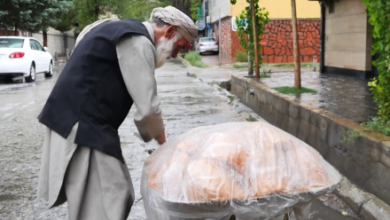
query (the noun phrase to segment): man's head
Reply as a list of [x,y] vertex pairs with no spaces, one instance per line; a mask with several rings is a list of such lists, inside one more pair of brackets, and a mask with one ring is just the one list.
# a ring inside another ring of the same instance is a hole
[[168,6],[164,8],[155,8],[152,13],[151,18],[154,18],[153,27],[154,28],[155,42],[157,53],[157,62],[156,67],[158,68],[162,66],[168,58],[172,57],[176,57],[180,49],[188,44],[195,37],[197,33],[197,29],[195,26],[193,21],[186,15],[179,10],[171,6]]

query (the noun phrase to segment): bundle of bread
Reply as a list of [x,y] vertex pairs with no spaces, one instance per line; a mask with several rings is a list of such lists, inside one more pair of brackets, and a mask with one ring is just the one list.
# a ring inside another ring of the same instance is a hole
[[197,128],[169,141],[154,152],[145,162],[145,167],[148,178],[148,186],[157,192],[162,199],[166,201],[191,204],[217,201],[240,200],[251,200],[279,194],[290,195],[298,193],[314,191],[336,185],[341,179],[339,173],[323,159],[319,153],[309,146],[294,137],[267,123],[261,122],[252,123],[246,122],[237,122]]

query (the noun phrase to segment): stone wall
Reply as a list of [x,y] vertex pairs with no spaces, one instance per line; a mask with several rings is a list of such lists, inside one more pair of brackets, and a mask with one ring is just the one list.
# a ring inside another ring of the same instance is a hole
[[[291,20],[272,20],[265,25],[264,34],[261,39],[263,61],[267,63],[282,63],[293,62],[293,37]],[[320,55],[320,20],[298,20],[298,27],[300,58],[301,62],[312,62],[315,55],[319,63]]]
[[[272,20],[265,25],[264,35],[261,38],[263,62],[268,63],[282,63],[293,62],[293,50],[292,41],[293,37],[292,32],[291,20]],[[298,28],[300,52],[300,58],[301,62],[312,62],[314,56],[317,56],[317,62],[319,62],[320,56],[320,19],[311,19],[309,20],[298,20]],[[221,20],[221,46],[222,58],[227,61],[234,61],[236,56],[236,52],[244,49],[240,45],[238,36],[236,32],[232,31],[231,24],[231,17],[228,17]],[[215,28],[214,36],[218,38],[218,28]]]
[[[66,53],[66,49],[68,48],[70,53],[73,49],[75,44],[76,37],[75,39],[73,31],[70,31],[63,33],[52,28],[49,28],[47,34],[47,47],[49,52],[53,57],[54,59],[55,53],[56,53],[60,55],[65,55]],[[32,37],[36,38],[43,46],[43,34],[44,33],[40,32],[38,33],[34,33],[33,32]]]
[[[302,103],[296,99],[279,93],[250,79],[240,76],[232,76],[231,85],[231,91],[246,105],[251,108],[270,123],[282,129],[304,141],[313,147],[331,164],[350,180],[369,192],[390,204],[390,137],[385,136],[377,133],[370,133],[364,132],[361,126],[339,117],[324,110],[315,108],[309,105]],[[363,136],[356,139],[350,145],[341,141],[347,131],[359,131]],[[250,89],[254,91],[253,95],[250,94]]]

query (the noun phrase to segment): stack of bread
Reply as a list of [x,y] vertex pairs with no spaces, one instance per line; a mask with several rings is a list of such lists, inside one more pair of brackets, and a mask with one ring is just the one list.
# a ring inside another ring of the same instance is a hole
[[147,183],[149,188],[154,190],[165,201],[180,203],[193,204],[239,200],[247,201],[282,194],[286,196],[328,188],[337,184],[341,178],[338,172],[322,158],[320,154],[312,148],[294,137],[267,123],[261,122],[238,122],[197,128],[169,141],[154,152],[145,162],[145,171],[147,175]]

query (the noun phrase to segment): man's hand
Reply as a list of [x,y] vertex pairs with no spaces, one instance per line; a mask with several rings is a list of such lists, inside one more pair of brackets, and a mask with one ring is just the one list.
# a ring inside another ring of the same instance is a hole
[[165,143],[166,142],[165,133],[166,132],[163,132],[155,138],[157,142],[161,145]]

